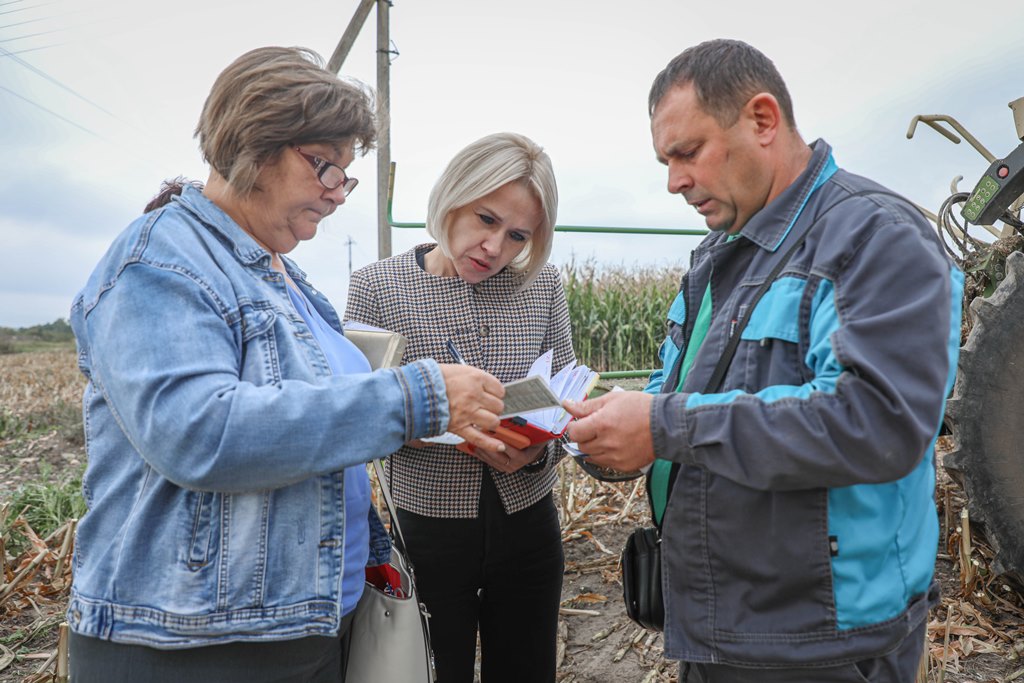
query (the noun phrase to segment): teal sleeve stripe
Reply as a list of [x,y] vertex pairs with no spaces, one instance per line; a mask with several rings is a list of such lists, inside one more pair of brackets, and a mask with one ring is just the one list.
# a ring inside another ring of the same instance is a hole
[[671,321],[681,326],[685,322],[686,316],[686,307],[685,298],[683,292],[679,290],[673,301],[668,312],[667,318]]
[[[653,372],[644,391],[651,394],[656,394],[660,392],[666,376],[671,373],[679,354],[680,350],[670,336],[666,336],[661,345],[658,353],[661,363],[661,367]],[[674,298],[667,315],[668,320],[678,325],[684,325],[686,318],[686,307],[685,298],[681,290]]]
[[963,294],[965,278],[963,271],[956,267],[951,267],[952,308],[950,326],[950,332],[948,340],[948,349],[950,361],[949,373],[947,377],[946,393],[947,397],[952,390],[955,380],[959,356]]
[[652,372],[648,380],[648,383],[643,390],[646,393],[656,395],[661,392],[661,388],[664,383],[664,371],[661,369],[657,369]]

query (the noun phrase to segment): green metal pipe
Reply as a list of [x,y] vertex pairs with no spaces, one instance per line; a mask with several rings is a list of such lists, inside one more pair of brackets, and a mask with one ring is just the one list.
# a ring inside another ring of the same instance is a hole
[[647,370],[636,370],[618,371],[600,372],[600,379],[617,379],[640,378],[648,378],[653,372],[653,370],[649,369]]
[[[604,233],[626,234],[705,235],[709,231],[700,229],[674,229],[631,227],[566,226],[555,226],[554,231],[559,232]],[[392,206],[396,163],[392,161],[390,165],[387,200],[387,219],[392,228],[400,228],[425,229],[425,223],[397,222],[392,218]],[[602,378],[613,379],[643,378],[649,376],[654,370],[627,370],[600,373]]]
[[[688,236],[699,236],[708,234],[707,229],[682,229],[639,227],[572,226],[567,225],[555,225],[554,230],[558,232],[617,234],[683,235]],[[389,177],[387,201],[387,219],[392,228],[413,229],[425,229],[425,222],[398,222],[393,219],[392,209],[396,163],[391,161]]]

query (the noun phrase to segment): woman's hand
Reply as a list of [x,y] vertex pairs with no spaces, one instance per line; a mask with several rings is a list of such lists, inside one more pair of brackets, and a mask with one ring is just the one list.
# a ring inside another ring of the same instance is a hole
[[534,462],[540,458],[546,443],[542,443],[533,445],[521,450],[506,444],[504,452],[496,452],[483,448],[477,447],[472,455],[486,464],[497,470],[507,473],[515,472],[524,466]]
[[445,382],[449,408],[449,420],[448,431],[461,437],[478,448],[482,448],[497,453],[503,453],[507,445],[492,436],[485,434],[485,430],[495,430],[499,425],[499,416],[503,410],[504,387],[495,377],[479,369],[466,365],[439,364]]

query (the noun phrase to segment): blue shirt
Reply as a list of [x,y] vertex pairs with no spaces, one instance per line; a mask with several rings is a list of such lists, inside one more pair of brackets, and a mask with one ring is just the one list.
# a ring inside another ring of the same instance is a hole
[[[342,614],[347,615],[355,608],[361,596],[365,581],[365,568],[369,554],[369,529],[368,516],[371,500],[369,481],[365,465],[355,465],[344,469],[345,538],[343,555]],[[333,374],[339,375],[370,372],[371,368],[366,358],[353,343],[331,327],[301,293],[290,285],[288,291],[293,304],[308,326],[327,359]]]

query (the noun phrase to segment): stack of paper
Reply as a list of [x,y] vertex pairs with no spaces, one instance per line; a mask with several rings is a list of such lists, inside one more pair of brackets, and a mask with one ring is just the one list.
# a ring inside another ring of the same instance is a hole
[[[549,441],[560,436],[564,432],[572,418],[561,406],[563,400],[581,401],[587,397],[598,381],[599,374],[582,365],[567,365],[552,377],[551,372],[553,353],[550,349],[538,358],[532,365],[526,378],[505,383],[504,412],[500,417],[502,427],[527,437],[530,445]],[[426,438],[422,440],[434,443],[455,444],[462,443],[462,438],[448,432],[437,437]]]
[[[537,377],[543,380],[552,394],[557,397],[556,406],[533,411],[521,410],[512,413],[525,419],[528,423],[552,434],[552,438],[564,432],[572,418],[561,406],[561,402],[565,400],[581,401],[586,398],[593,389],[599,378],[599,374],[591,370],[586,365],[567,365],[553,376],[551,374],[553,353],[551,349],[535,360],[528,373],[528,378]],[[506,400],[506,411],[509,406]]]

